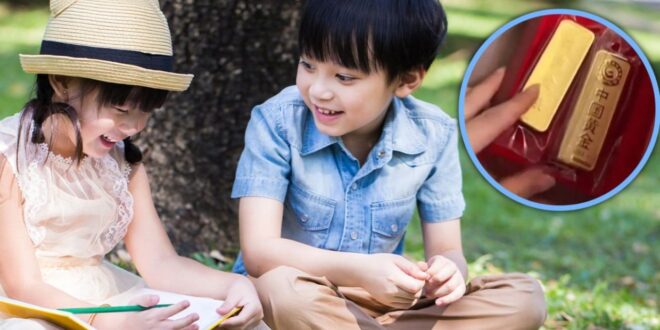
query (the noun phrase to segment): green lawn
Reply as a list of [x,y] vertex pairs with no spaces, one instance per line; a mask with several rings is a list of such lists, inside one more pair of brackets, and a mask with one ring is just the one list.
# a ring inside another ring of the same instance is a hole
[[38,52],[40,40],[43,34],[48,15],[47,10],[29,10],[13,11],[0,2],[0,117],[4,117],[20,110],[27,100],[27,96],[31,93],[34,81],[34,76],[25,74],[21,69],[17,54],[21,53],[34,54]]
[[[465,253],[470,263],[471,276],[486,273],[524,271],[541,280],[546,290],[549,307],[549,316],[545,327],[551,329],[609,329],[613,328],[644,329],[660,328],[660,314],[658,310],[659,283],[660,219],[660,157],[656,152],[638,178],[619,195],[597,206],[581,211],[558,213],[534,210],[511,201],[489,186],[462,152],[464,191],[468,206],[462,222]],[[515,15],[544,7],[542,3],[525,3],[509,1],[445,1],[450,27],[446,49],[429,74],[417,96],[440,105],[451,115],[456,116],[459,85],[469,59],[484,38]],[[31,91],[33,76],[22,73],[16,54],[20,52],[35,53],[47,18],[46,10],[11,11],[0,2],[0,117],[19,111]],[[623,26],[634,26],[639,28],[627,30],[640,44],[655,65],[655,71],[660,72],[660,46],[658,30],[642,30],[644,20],[650,21],[656,16],[638,8],[619,4],[589,3],[588,8]],[[408,255],[417,258],[424,257],[418,220],[407,233],[406,246]],[[198,253],[198,259],[209,261]]]
[[[660,189],[660,157],[656,149],[640,176],[621,193],[604,203],[585,210],[561,213],[540,211],[517,204],[490,187],[473,165],[466,153],[462,152],[464,187],[467,209],[462,221],[464,248],[472,276],[488,273],[522,271],[540,279],[545,287],[549,313],[545,327],[552,329],[653,329],[660,328],[660,314],[658,310],[660,250]],[[473,1],[468,4],[463,1],[446,1],[446,6],[449,23],[448,48],[441,59],[435,63],[417,96],[441,105],[445,111],[456,116],[459,85],[472,55],[484,39],[515,15],[506,4],[512,1]],[[660,72],[660,41],[658,30],[654,32],[625,29],[648,55],[656,73]],[[613,18],[606,14],[608,7],[590,5],[614,23],[629,21],[631,17],[652,18],[647,14],[634,7],[611,4],[621,15]],[[419,222],[416,218],[406,237],[406,252],[414,258],[424,258]],[[543,7],[539,3],[517,7],[519,14]]]

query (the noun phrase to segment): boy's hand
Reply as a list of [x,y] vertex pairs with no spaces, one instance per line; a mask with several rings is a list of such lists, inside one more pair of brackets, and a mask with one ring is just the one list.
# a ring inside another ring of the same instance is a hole
[[422,271],[418,265],[399,255],[383,253],[379,254],[365,255],[365,261],[360,265],[361,273],[361,286],[374,297],[374,299],[388,306],[398,309],[407,309],[414,305],[421,296],[423,285],[428,276]]
[[462,274],[456,265],[452,260],[440,255],[437,255],[429,259],[427,273],[429,277],[424,288],[425,296],[430,298],[434,298],[436,305],[440,306],[447,305],[461,298],[465,293],[466,289],[465,280]]

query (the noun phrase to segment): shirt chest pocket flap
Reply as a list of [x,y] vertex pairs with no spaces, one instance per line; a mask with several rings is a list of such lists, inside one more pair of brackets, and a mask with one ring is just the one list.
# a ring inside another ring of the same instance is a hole
[[289,198],[287,205],[293,212],[299,225],[304,229],[308,231],[321,231],[326,230],[330,227],[336,205],[336,201],[326,197],[313,193],[309,192],[294,185],[290,185]]
[[395,237],[400,235],[406,228],[412,216],[415,205],[415,195],[409,197],[392,201],[376,202],[371,204],[372,222],[373,231],[385,237]]

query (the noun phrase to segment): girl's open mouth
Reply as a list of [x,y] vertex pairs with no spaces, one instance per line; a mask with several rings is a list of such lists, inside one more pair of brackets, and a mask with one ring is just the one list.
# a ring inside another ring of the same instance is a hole
[[118,140],[115,140],[105,135],[101,135],[100,139],[104,147],[110,148],[113,147]]

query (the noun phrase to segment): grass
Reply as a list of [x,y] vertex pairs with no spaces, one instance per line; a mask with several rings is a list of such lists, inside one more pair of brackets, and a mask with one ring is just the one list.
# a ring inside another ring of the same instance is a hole
[[[539,279],[545,287],[549,313],[545,329],[651,329],[660,327],[660,317],[658,312],[660,249],[660,189],[660,157],[656,151],[638,178],[620,194],[601,204],[582,211],[558,213],[539,211],[517,204],[490,187],[476,170],[462,149],[464,192],[468,206],[462,221],[464,247],[471,275],[519,271],[526,272]],[[445,1],[450,27],[446,50],[431,70],[423,86],[415,95],[438,105],[455,117],[458,101],[458,88],[470,58],[485,37],[516,15],[546,6],[542,3],[522,3],[507,1]],[[12,11],[0,3],[0,117],[19,111],[30,92],[33,76],[22,73],[16,53],[36,53],[48,13],[43,9]],[[635,29],[626,29],[647,53],[659,73],[660,53],[657,30],[641,30],[647,25],[631,22]],[[419,222],[415,219],[406,236],[406,251],[410,257],[423,258],[423,252]],[[621,15],[610,19],[624,27],[632,16],[649,19],[649,14],[635,7],[612,4]],[[204,252],[192,255],[196,260],[211,266],[217,265],[217,261]],[[596,6],[589,2],[589,8],[609,18],[607,3]],[[116,262],[130,266],[120,258]]]
[[38,53],[40,40],[43,35],[45,25],[48,18],[48,12],[44,9],[38,9],[14,11],[4,4],[0,3],[0,78],[0,113],[0,117],[4,117],[20,110],[27,100],[27,96],[31,93],[35,76],[26,74],[21,69],[17,54],[21,53],[32,54]]
[[[490,273],[523,271],[541,280],[545,288],[549,315],[544,328],[551,329],[650,329],[660,327],[658,308],[660,251],[660,207],[660,192],[656,189],[660,181],[660,155],[655,152],[640,175],[624,191],[602,204],[580,211],[557,213],[536,210],[517,204],[490,187],[471,163],[466,153],[462,150],[464,193],[468,205],[462,221],[464,249],[472,276]],[[459,85],[469,60],[484,38],[517,14],[541,8],[538,4],[515,7],[519,12],[510,12],[507,3],[478,1],[482,6],[475,11],[464,2],[445,1],[449,23],[447,46],[449,50],[432,68],[417,96],[437,104],[452,115],[456,115]],[[627,30],[648,55],[656,73],[660,72],[657,31]],[[417,259],[424,258],[419,221],[416,217],[406,236],[406,250],[408,255]]]

